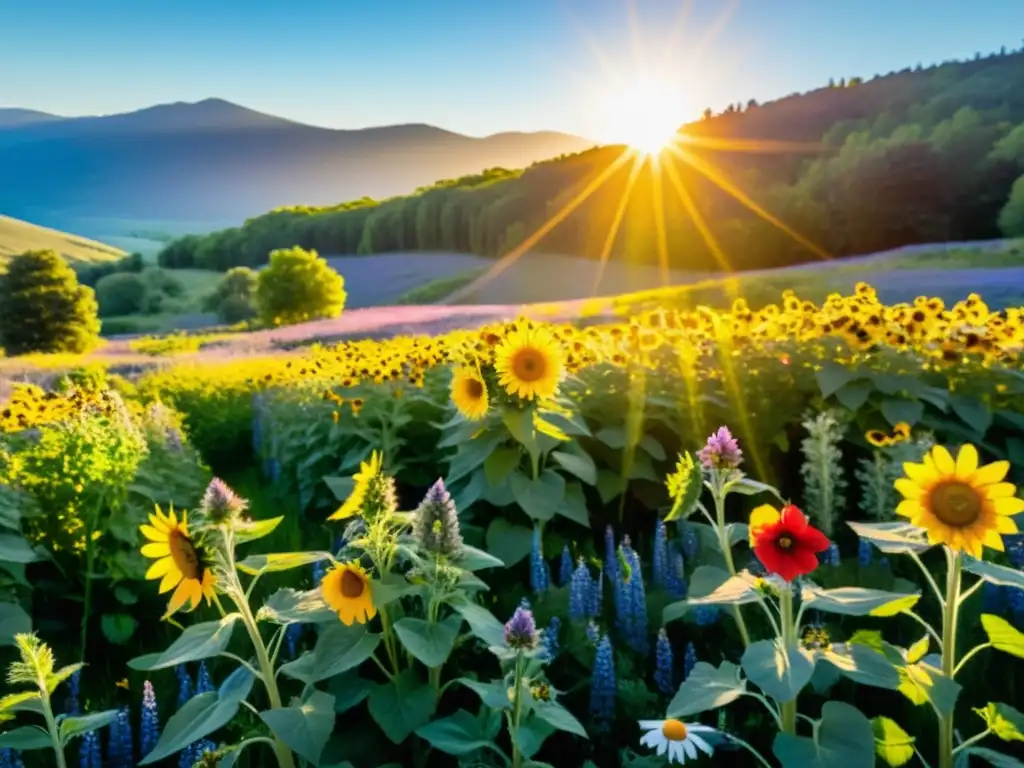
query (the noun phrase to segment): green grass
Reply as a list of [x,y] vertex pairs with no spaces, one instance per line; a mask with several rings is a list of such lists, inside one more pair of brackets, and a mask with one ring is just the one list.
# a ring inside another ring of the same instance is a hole
[[410,290],[403,294],[393,302],[397,305],[418,305],[438,303],[443,303],[444,299],[457,290],[469,284],[487,270],[483,268],[478,268],[456,275],[436,279]]
[[961,269],[984,268],[1003,268],[1024,266],[1024,240],[1015,240],[1002,247],[986,249],[957,248],[926,253],[900,256],[880,263],[887,268],[892,269]]
[[127,254],[123,251],[112,246],[58,230],[43,227],[19,220],[0,215],[0,266],[6,263],[10,257],[32,250],[54,250],[63,255],[69,262],[96,263],[118,260]]

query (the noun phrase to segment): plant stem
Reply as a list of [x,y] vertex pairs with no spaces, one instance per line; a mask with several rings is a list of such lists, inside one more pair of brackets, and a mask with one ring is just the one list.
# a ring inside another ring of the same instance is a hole
[[959,673],[962,667],[976,654],[988,648],[993,647],[992,643],[988,642],[985,642],[971,649],[959,662],[954,669],[954,676]]
[[512,764],[513,768],[520,768],[522,759],[517,739],[518,731],[520,723],[521,711],[521,695],[523,664],[523,657],[522,652],[518,652],[516,658],[514,681],[513,716],[512,719],[512,743],[513,755]]
[[[956,670],[956,637],[962,569],[962,556],[946,547],[947,571],[946,591],[943,609],[943,626],[942,630],[943,642],[941,660],[942,674],[953,680]],[[939,768],[953,768],[954,760],[954,711],[940,718],[939,729],[938,762]]]
[[61,743],[59,733],[53,713],[50,697],[47,691],[45,681],[41,681],[40,690],[43,708],[43,712],[47,727],[52,743],[56,761],[56,768],[67,768],[63,747]]
[[88,630],[92,599],[92,595],[95,561],[95,552],[91,525],[86,530],[86,560],[84,592],[83,613],[80,635],[81,658],[84,662],[86,657]]
[[385,647],[394,676],[398,676],[400,672],[398,660],[397,649],[395,643],[393,630],[385,608],[382,606],[378,610],[381,621],[384,638]]
[[[716,515],[716,530],[727,569],[731,576],[737,575],[729,541],[725,520],[725,511],[724,496],[721,482],[716,473],[712,488],[712,494],[714,502]],[[740,609],[739,605],[732,605],[732,611],[740,633],[744,648],[750,645],[750,636]]]
[[[782,632],[782,644],[787,653],[795,644],[795,628],[793,610],[793,600],[792,589],[790,585],[786,585],[780,592],[780,605]],[[795,736],[796,734],[797,698],[795,697],[787,702],[780,702],[781,731]]]
[[756,757],[760,764],[768,768],[772,768],[771,764],[753,747],[745,741],[731,734],[728,734],[729,741],[733,742],[742,747]]

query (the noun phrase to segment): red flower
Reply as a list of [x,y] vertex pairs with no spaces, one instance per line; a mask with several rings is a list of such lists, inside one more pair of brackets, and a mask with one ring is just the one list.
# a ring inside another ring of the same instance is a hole
[[758,507],[751,519],[751,537],[755,554],[769,572],[777,574],[788,582],[799,576],[811,573],[818,565],[817,553],[827,550],[831,543],[822,533],[809,524],[807,519],[800,509],[793,505],[786,505],[779,513],[769,507]]

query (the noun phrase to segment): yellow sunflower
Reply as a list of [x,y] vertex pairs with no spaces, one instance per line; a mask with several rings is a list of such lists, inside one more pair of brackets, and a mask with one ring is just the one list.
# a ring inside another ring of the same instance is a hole
[[376,615],[376,609],[373,603],[370,581],[366,572],[356,561],[336,566],[325,575],[321,582],[322,595],[328,606],[338,614],[340,620],[348,626],[356,622],[364,624]]
[[214,596],[214,575],[204,562],[201,554],[194,545],[188,532],[187,515],[183,510],[180,521],[172,508],[166,515],[159,508],[149,518],[151,524],[140,525],[140,532],[149,541],[140,549],[143,556],[156,559],[145,575],[145,579],[161,580],[158,592],[162,594],[174,589],[167,610],[169,616],[187,605],[189,610],[196,608],[204,596],[209,604]]
[[499,382],[510,395],[516,395],[523,399],[548,398],[555,394],[563,371],[564,364],[562,351],[557,341],[545,327],[527,327],[508,333],[495,351],[495,368],[499,376]]
[[451,398],[460,413],[469,420],[480,420],[486,415],[489,405],[489,400],[486,386],[478,371],[470,368],[460,368],[455,371],[451,384]]
[[983,546],[1003,552],[1002,535],[1017,533],[1017,526],[1010,516],[1024,512],[1024,500],[1016,497],[1016,486],[1004,480],[1009,468],[1009,461],[999,461],[979,467],[978,452],[972,444],[962,446],[955,460],[944,446],[934,446],[921,463],[904,463],[905,476],[895,481],[895,488],[905,498],[896,509],[897,514],[909,518],[911,523],[926,530],[929,542],[933,544],[944,544],[954,551],[961,551],[981,559]]
[[361,513],[366,494],[370,481],[380,473],[382,468],[382,455],[374,449],[368,462],[361,462],[359,470],[353,477],[354,485],[349,496],[336,512],[326,518],[332,521],[344,519],[355,516]]

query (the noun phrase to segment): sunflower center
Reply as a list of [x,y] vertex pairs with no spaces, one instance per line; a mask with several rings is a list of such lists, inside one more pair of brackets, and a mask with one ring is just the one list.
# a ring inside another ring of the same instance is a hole
[[528,382],[538,381],[545,376],[547,365],[545,356],[541,351],[531,348],[525,348],[516,352],[512,362],[512,369],[516,377],[520,380]]
[[364,590],[364,582],[362,578],[351,571],[347,570],[343,573],[341,580],[341,591],[344,597],[352,599],[360,597]]
[[483,383],[477,379],[471,378],[466,380],[464,386],[466,395],[470,398],[476,400],[481,399],[485,391]]
[[662,734],[668,741],[684,741],[687,737],[687,729],[684,723],[678,720],[672,719],[664,721],[662,728]]
[[791,536],[785,534],[778,537],[777,542],[776,541],[778,547],[783,550],[790,550],[794,545],[794,541]]
[[202,569],[198,555],[190,539],[179,530],[172,530],[168,536],[168,546],[173,562],[186,579],[199,580]]
[[977,491],[968,484],[958,481],[949,481],[937,485],[931,493],[930,502],[932,513],[944,524],[954,527],[963,527],[970,526],[980,517],[982,510],[982,500]]

